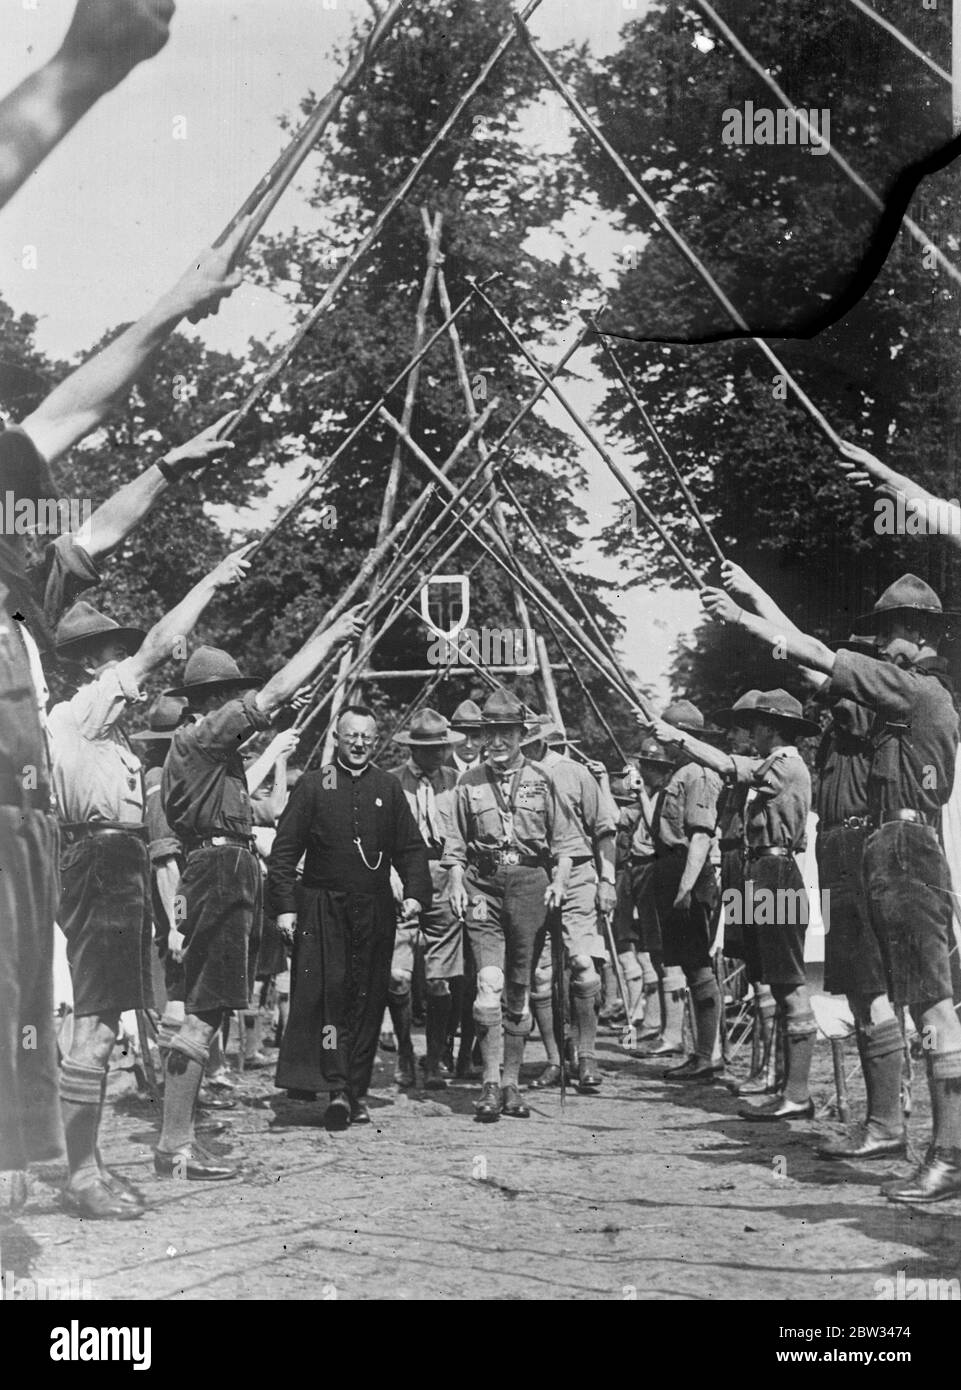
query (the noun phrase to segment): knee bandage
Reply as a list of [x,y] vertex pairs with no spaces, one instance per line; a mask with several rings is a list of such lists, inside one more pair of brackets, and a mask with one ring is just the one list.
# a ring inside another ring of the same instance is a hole
[[61,1100],[83,1104],[100,1104],[104,1080],[107,1071],[106,1067],[91,1067],[75,1061],[68,1057],[63,1060],[60,1073],[59,1091]]

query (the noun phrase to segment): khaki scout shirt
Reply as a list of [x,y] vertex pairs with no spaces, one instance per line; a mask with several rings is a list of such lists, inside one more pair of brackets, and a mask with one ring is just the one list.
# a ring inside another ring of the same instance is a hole
[[781,746],[764,760],[731,754],[738,782],[753,789],[754,795],[748,798],[745,813],[745,840],[748,848],[781,847],[800,853],[806,848],[806,830],[812,795],[810,774],[797,749],[792,746]]
[[922,668],[903,669],[889,661],[880,661],[855,652],[842,651],[837,654],[829,689],[831,698],[848,698],[875,711],[877,717],[873,731],[873,753],[868,781],[868,813],[876,823],[895,818],[901,809],[920,811],[934,824],[953,789],[958,740],[958,718],[950,695],[935,675]]
[[127,658],[81,687],[70,700],[57,704],[50,713],[48,722],[54,789],[61,821],[68,824],[102,820],[142,824],[144,819],[142,765],[117,722],[128,706],[145,698],[131,672],[132,662]]
[[571,759],[549,751],[540,765],[548,770],[573,826],[578,833],[580,842],[575,858],[593,857],[596,844],[602,839],[616,833],[618,821],[617,808],[609,797],[605,797],[599,784],[587,768]]
[[[496,849],[514,849],[524,856],[556,861],[562,854],[577,857],[583,838],[573,822],[556,787],[551,770],[524,759],[517,784],[513,814],[506,820],[491,782],[498,774],[492,765],[486,763],[469,770],[461,777],[454,791],[449,830],[441,863],[445,867],[472,862]],[[515,768],[500,779],[505,803],[509,798],[510,786],[516,772]]]
[[693,762],[689,762],[676,769],[655,803],[658,810],[654,831],[659,846],[672,849],[689,847],[692,834],[700,832],[713,836],[717,823],[717,806],[723,784],[718,774]]

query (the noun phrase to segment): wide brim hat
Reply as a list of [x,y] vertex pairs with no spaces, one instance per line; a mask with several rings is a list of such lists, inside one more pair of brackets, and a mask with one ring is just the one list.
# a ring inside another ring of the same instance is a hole
[[230,691],[259,688],[263,683],[263,678],[243,675],[233,658],[223,650],[208,646],[200,646],[192,653],[185,666],[183,685],[171,688],[163,692],[166,697],[182,697],[188,699],[213,695]]
[[674,771],[676,766],[676,762],[669,757],[667,749],[656,739],[652,737],[645,737],[638,750],[634,753],[634,757],[638,764]]
[[757,699],[763,694],[759,689],[751,689],[739,697],[730,708],[725,708],[714,712],[711,717],[715,723],[722,728],[728,730],[734,727],[745,727],[747,722],[744,717],[745,711],[754,710]]
[[535,722],[529,727],[529,731],[522,741],[522,747],[542,741],[547,745],[556,744],[563,744],[567,742],[566,731],[553,720],[549,715],[544,714],[538,716]]
[[481,709],[473,700],[468,699],[461,702],[454,710],[449,720],[450,727],[455,730],[478,731],[483,727],[483,721]]
[[753,709],[744,711],[749,717],[749,723],[753,723],[756,719],[772,720],[798,737],[819,737],[822,731],[820,725],[803,717],[801,702],[782,689],[758,693]]
[[393,742],[412,748],[449,747],[457,746],[466,741],[466,735],[451,729],[448,720],[438,712],[430,708],[424,708],[416,713],[411,720],[409,728],[394,735]]
[[851,633],[847,638],[835,639],[824,644],[831,650],[836,653],[840,651],[855,651],[867,655],[875,655],[877,651],[877,640],[875,636],[871,635]]
[[148,728],[129,735],[130,739],[142,742],[163,741],[171,741],[178,727],[183,724],[186,711],[186,701],[160,694],[154,702],[148,714]]
[[855,621],[856,631],[866,633],[878,633],[893,619],[923,616],[940,620],[945,627],[961,618],[961,614],[943,608],[939,597],[933,588],[917,576],[909,573],[899,578],[885,590],[875,604],[871,613],[858,617]]
[[691,702],[685,699],[680,699],[669,704],[662,713],[662,720],[681,731],[699,738],[707,738],[721,734],[721,730],[706,723],[700,710]]
[[147,633],[141,628],[123,626],[99,611],[84,600],[79,600],[63,615],[56,629],[54,647],[56,657],[78,664],[90,646],[107,638],[118,641],[135,651],[141,646]]
[[519,700],[508,692],[494,691],[487,699],[481,711],[482,728],[513,726],[522,726],[526,731],[536,726],[531,716],[527,714]]

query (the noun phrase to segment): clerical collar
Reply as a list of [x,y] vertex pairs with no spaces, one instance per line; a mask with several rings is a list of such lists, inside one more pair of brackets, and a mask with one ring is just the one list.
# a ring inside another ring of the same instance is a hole
[[337,764],[353,778],[357,779],[364,775],[369,769],[371,765],[369,762],[359,769],[353,768],[343,762],[338,755],[335,760]]

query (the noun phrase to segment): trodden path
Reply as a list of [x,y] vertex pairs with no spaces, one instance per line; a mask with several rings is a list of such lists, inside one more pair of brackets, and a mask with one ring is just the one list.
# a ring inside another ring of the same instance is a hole
[[[570,1094],[562,1116],[558,1093],[527,1092],[533,1117],[481,1127],[471,1117],[475,1085],[404,1096],[390,1082],[392,1059],[382,1055],[375,1079],[371,1126],[329,1136],[322,1127],[323,1104],[292,1106],[263,1071],[241,1078],[229,1133],[209,1146],[243,1159],[245,1180],[213,1185],[159,1180],[153,1175],[150,1146],[155,1136],[154,1106],[129,1092],[114,1097],[106,1123],[106,1158],[142,1187],[152,1206],[141,1220],[123,1223],[83,1223],[60,1212],[53,1188],[38,1182],[24,1212],[0,1226],[4,1267],[26,1276],[85,1280],[94,1299],[626,1299],[769,1299],[875,1300],[880,1279],[961,1277],[961,1200],[918,1212],[893,1206],[877,1193],[882,1177],[908,1171],[905,1164],[829,1165],[814,1157],[812,1140],[830,1124],[755,1126],[736,1117],[736,1100],[721,1086],[691,1088],[663,1082],[660,1067],[630,1060],[608,1040],[600,1048],[606,1088],[599,1098]],[[819,1103],[830,1099],[830,1053],[820,1046],[814,1090]],[[920,1103],[911,1125],[917,1144],[926,1132],[928,1114]],[[851,1097],[858,1111],[864,1098],[855,1084]]]

